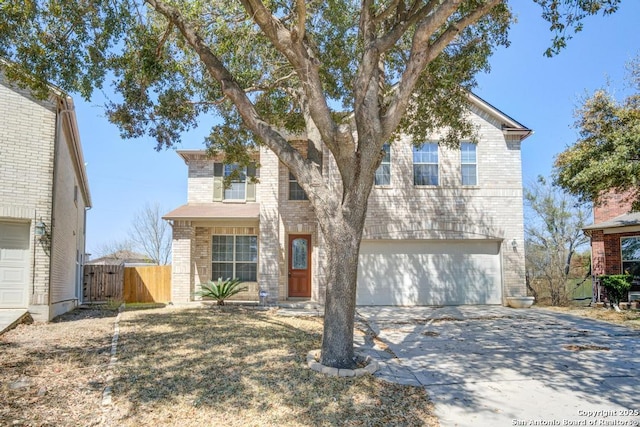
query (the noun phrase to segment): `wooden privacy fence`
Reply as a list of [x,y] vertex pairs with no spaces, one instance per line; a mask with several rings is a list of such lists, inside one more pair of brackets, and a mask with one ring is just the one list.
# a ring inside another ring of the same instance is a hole
[[84,294],[82,299],[86,302],[106,302],[110,300],[123,301],[128,303],[143,302],[167,302],[171,300],[171,266],[140,266],[130,267],[107,265],[85,265],[84,270]]
[[122,300],[122,295],[124,271],[124,266],[120,265],[84,265],[83,301],[88,302],[106,302],[110,300]]
[[150,266],[128,267],[124,268],[124,276],[123,291],[124,301],[128,303],[139,302],[167,302],[171,300],[171,265],[165,266]]

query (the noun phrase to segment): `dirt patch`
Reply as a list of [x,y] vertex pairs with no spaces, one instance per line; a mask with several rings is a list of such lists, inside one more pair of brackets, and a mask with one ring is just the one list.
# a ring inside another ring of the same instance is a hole
[[564,345],[563,348],[570,351],[577,351],[575,352],[584,351],[608,351],[611,349],[610,348],[602,346],[594,345]]
[[422,335],[432,337],[436,337],[441,335],[437,332],[431,331],[426,331],[422,333]]

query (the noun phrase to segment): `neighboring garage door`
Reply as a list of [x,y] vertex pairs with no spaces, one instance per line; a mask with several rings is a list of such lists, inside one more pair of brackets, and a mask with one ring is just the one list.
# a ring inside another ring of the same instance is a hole
[[499,250],[500,242],[492,241],[365,241],[361,245],[358,276],[357,305],[452,305],[475,304],[502,304],[501,260]]
[[25,224],[0,222],[0,308],[27,308],[27,291],[29,271],[29,225]]

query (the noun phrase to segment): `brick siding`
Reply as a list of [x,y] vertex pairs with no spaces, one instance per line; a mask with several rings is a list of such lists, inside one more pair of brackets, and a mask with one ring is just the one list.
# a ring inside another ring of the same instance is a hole
[[[410,140],[404,139],[391,145],[391,186],[375,188],[371,194],[363,239],[447,239],[454,240],[481,239],[502,242],[503,296],[525,295],[523,210],[520,144],[519,137],[505,137],[500,123],[484,111],[473,109],[470,115],[479,128],[480,138],[477,150],[478,186],[468,187],[461,186],[460,151],[441,147],[439,151],[440,185],[435,187],[417,187],[413,185],[413,158]],[[293,234],[310,234],[312,239],[312,300],[323,302],[325,289],[325,260],[322,236],[309,201],[288,201],[289,172],[271,151],[263,147],[259,152],[260,169],[256,200],[260,205],[260,219],[256,225],[259,238],[259,253],[258,284],[242,297],[255,298],[258,289],[267,291],[271,302],[287,298],[287,281],[288,237]],[[196,223],[175,222],[174,227],[174,296],[184,301],[193,288],[211,273],[211,239],[216,227],[225,225],[213,219]],[[184,152],[188,166],[188,203],[213,203],[213,160],[206,157],[203,152]],[[332,157],[326,149],[323,154],[323,174],[336,191],[340,191],[340,176]],[[434,134],[432,140],[437,141],[442,135]]]

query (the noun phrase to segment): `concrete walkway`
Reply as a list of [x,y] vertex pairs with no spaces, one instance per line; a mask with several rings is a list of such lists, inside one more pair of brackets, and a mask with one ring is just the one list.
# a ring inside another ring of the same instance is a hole
[[28,315],[27,310],[25,309],[0,309],[0,335],[6,331],[14,327],[23,320],[24,317]]
[[435,404],[436,412],[442,427],[460,426],[567,425],[640,425],[640,332],[620,326],[540,309],[514,309],[491,306],[436,307],[357,307],[358,316],[375,332],[379,341],[364,340],[360,350],[381,360],[381,370],[375,375],[389,381],[425,387]]

